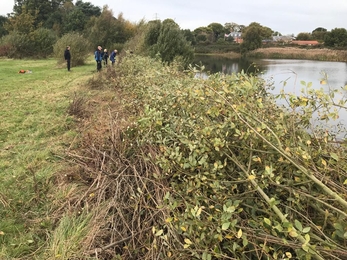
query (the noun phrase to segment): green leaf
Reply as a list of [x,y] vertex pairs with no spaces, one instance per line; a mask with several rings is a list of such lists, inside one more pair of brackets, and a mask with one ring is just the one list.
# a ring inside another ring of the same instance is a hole
[[335,153],[330,153],[330,155],[334,160],[339,161],[339,156]]
[[309,246],[307,244],[303,244],[302,247],[302,249],[306,252],[310,251],[309,250]]
[[222,228],[222,230],[227,230],[230,226],[231,222],[225,222],[227,223],[223,223]]
[[311,227],[306,227],[301,231],[304,233],[308,233],[310,231]]
[[294,223],[295,227],[301,232],[302,232],[303,228],[301,223],[297,220],[295,220]]

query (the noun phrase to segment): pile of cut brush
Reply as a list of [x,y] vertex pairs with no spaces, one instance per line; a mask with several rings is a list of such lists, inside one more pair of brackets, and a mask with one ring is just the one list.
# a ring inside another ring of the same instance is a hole
[[[175,65],[165,66],[151,59],[133,55],[124,58],[112,77],[104,76],[107,80],[103,89],[99,90],[100,103],[93,96],[93,102],[87,102],[90,110],[89,117],[84,118],[79,149],[69,151],[69,156],[78,167],[74,180],[84,183],[84,192],[74,203],[90,215],[90,228],[78,253],[88,257],[98,257],[108,259],[347,259],[347,183],[346,143],[331,143],[333,135],[314,131],[307,131],[310,114],[283,110],[277,106],[274,97],[268,94],[265,82],[255,75],[240,74],[228,76],[216,74],[204,80],[195,79],[191,72],[180,72]],[[312,100],[304,106],[316,105]]]

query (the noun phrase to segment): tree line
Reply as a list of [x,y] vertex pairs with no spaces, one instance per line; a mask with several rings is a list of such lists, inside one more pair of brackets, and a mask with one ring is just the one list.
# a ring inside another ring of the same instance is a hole
[[[242,53],[262,47],[262,41],[280,33],[258,23],[254,22],[247,26],[228,22],[223,25],[219,23],[212,23],[207,26],[199,27],[192,31],[188,29],[182,30],[171,18],[163,21],[157,20],[146,22],[142,20],[136,24],[124,18],[121,12],[116,17],[111,9],[106,5],[102,8],[96,6],[89,2],[66,0],[15,0],[12,13],[5,16],[0,16],[0,56],[6,56],[11,58],[34,57],[46,57],[53,54],[61,56],[61,49],[66,44],[72,46],[75,54],[74,64],[83,63],[83,55],[99,45],[111,49],[116,48],[120,50],[127,44],[133,45],[132,48],[154,57],[159,54],[162,60],[170,63],[177,57],[181,57],[186,63],[193,58],[193,53],[205,46],[214,46],[222,52],[233,51]],[[327,32],[325,28],[319,27],[310,33],[299,33],[296,38],[300,40],[318,40],[327,47],[334,48],[345,48],[347,44],[347,30],[339,27]],[[243,41],[242,45],[235,43],[234,37],[224,37],[231,32],[241,32]],[[137,39],[134,43],[133,39]]]

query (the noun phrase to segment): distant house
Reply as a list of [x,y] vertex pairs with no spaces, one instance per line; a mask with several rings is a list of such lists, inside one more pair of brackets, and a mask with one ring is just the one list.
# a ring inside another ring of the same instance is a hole
[[292,44],[301,45],[312,46],[320,44],[318,41],[302,41],[296,40],[291,42]]
[[295,39],[294,37],[289,35],[284,36],[280,36],[278,35],[276,36],[272,36],[272,41],[275,42],[287,43],[291,42]]
[[226,34],[225,33],[224,38],[233,37],[234,41],[234,42],[238,43],[242,43],[242,33],[240,32],[230,32],[229,34]]

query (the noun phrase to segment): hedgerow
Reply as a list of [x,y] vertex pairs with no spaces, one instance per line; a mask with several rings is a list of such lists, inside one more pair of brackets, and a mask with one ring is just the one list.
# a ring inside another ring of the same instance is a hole
[[[93,240],[93,245],[101,252],[113,249],[118,257],[144,259],[344,259],[347,255],[346,244],[347,230],[346,143],[334,141],[334,135],[317,130],[310,124],[310,118],[318,107],[324,108],[320,115],[333,116],[329,109],[334,105],[345,106],[342,101],[338,104],[329,101],[328,94],[318,91],[308,90],[305,97],[285,96],[289,103],[288,110],[279,107],[274,96],[268,94],[268,84],[258,76],[241,73],[229,76],[220,74],[211,75],[206,79],[194,78],[195,70],[181,72],[174,66],[163,66],[160,62],[130,54],[123,58],[115,77],[109,77],[109,86],[114,87],[118,94],[117,101],[126,117],[118,108],[117,113],[107,112],[111,119],[110,130],[94,136],[88,135],[90,146],[83,165],[88,165],[86,172],[92,187],[100,189],[107,184],[107,196],[101,191],[102,198],[97,195],[98,203],[112,205],[109,217],[128,223],[126,228],[120,228],[119,223],[105,221],[95,233],[99,234],[103,227],[111,227],[107,246]],[[105,177],[90,171],[92,165],[106,173]]]

